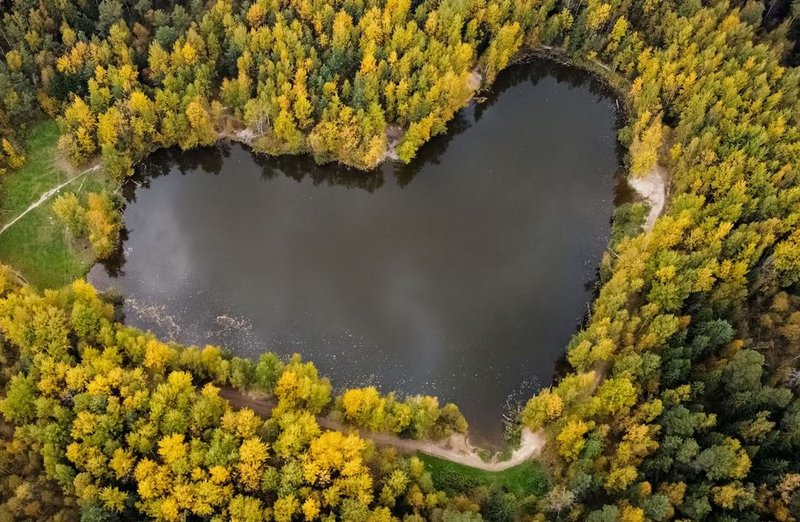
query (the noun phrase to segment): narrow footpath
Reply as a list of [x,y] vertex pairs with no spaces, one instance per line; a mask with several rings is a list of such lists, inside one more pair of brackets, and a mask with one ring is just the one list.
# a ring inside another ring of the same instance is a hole
[[[495,458],[485,462],[480,456],[481,448],[471,444],[466,435],[454,434],[450,437],[441,441],[418,440],[404,439],[391,434],[363,431],[337,421],[327,416],[317,416],[317,423],[324,428],[339,431],[358,431],[362,438],[370,440],[381,446],[391,446],[405,453],[419,452],[445,460],[481,470],[495,472],[509,469],[538,456],[544,446],[546,438],[543,429],[534,433],[527,429],[523,430],[520,445],[507,460],[499,461]],[[219,395],[229,401],[235,409],[248,408],[263,418],[269,418],[275,405],[274,401],[256,398],[231,388],[222,388]]]
[[62,189],[76,180],[90,173],[100,169],[100,165],[96,165],[83,171],[59,185],[43,193],[40,197],[16,217],[1,228],[0,229],[0,235],[30,212],[35,209],[55,195]]

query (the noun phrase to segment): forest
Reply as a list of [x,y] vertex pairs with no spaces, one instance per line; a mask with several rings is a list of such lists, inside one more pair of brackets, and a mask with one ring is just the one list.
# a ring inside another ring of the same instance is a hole
[[[541,458],[549,473],[548,491],[522,495],[464,480],[436,481],[422,460],[377,447],[356,431],[321,430],[315,416],[329,414],[362,431],[391,432],[407,438],[441,438],[468,428],[456,408],[425,397],[398,398],[366,388],[335,395],[311,363],[267,354],[257,361],[229,357],[221,348],[178,347],[121,324],[112,303],[82,280],[62,289],[37,290],[22,284],[13,268],[2,268],[0,406],[0,518],[27,520],[383,520],[796,521],[800,515],[800,73],[800,1],[702,0],[421,0],[228,0],[180,2],[105,0],[2,0],[0,86],[0,177],[12,179],[31,154],[25,137],[36,121],[58,120],[60,153],[79,170],[98,163],[117,184],[132,175],[136,164],[159,147],[192,148],[226,138],[241,141],[268,155],[311,153],[316,160],[369,169],[388,159],[407,162],[506,66],[534,53],[589,69],[623,94],[627,120],[619,135],[630,176],[643,175],[660,163],[670,172],[670,201],[651,231],[620,219],[600,265],[600,290],[581,329],[566,348],[569,372],[526,402],[517,422],[547,439]],[[64,193],[54,209],[71,235],[87,239],[98,259],[109,255],[119,241],[118,205],[108,193],[96,192],[85,201]],[[234,408],[219,394],[227,386],[274,398],[276,406],[268,420]]]

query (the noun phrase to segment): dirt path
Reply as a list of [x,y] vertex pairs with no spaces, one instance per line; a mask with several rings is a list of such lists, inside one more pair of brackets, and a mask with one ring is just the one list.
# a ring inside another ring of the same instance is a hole
[[[484,461],[479,455],[481,448],[472,445],[465,435],[455,434],[443,441],[428,441],[405,439],[390,434],[359,431],[362,438],[372,440],[378,445],[394,447],[400,451],[408,453],[419,452],[456,463],[486,471],[501,471],[511,468],[539,455],[546,441],[543,429],[534,433],[524,428],[522,435],[520,446],[514,451],[509,459],[501,461],[494,460]],[[226,399],[236,408],[249,408],[262,417],[270,417],[274,405],[273,401],[256,398],[230,388],[222,388],[219,395]],[[321,416],[316,418],[319,425],[328,429],[339,431],[355,430],[351,427],[327,416]]]
[[90,173],[100,169],[100,165],[96,165],[81,172],[59,185],[45,192],[34,202],[15,218],[0,229],[0,234],[2,234],[13,225],[27,214],[38,207],[60,191],[60,190],[74,181]]
[[631,187],[643,198],[650,204],[650,210],[644,225],[644,231],[650,231],[653,227],[656,220],[663,210],[667,199],[668,181],[668,172],[666,168],[660,164],[656,164],[650,172],[643,176],[637,177],[633,176],[629,177],[628,182]]
[[507,460],[497,461],[496,457],[488,461],[484,461],[479,455],[480,448],[471,445],[465,435],[455,434],[443,441],[423,441],[404,439],[395,436],[384,434],[362,433],[363,437],[373,440],[376,444],[393,446],[404,452],[419,452],[470,467],[495,472],[509,469],[539,455],[545,443],[546,439],[543,429],[534,433],[525,428],[522,433],[520,445]]

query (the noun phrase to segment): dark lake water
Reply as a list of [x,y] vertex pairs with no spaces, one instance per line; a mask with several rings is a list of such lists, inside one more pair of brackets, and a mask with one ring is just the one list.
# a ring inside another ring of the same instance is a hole
[[153,155],[141,168],[136,182],[127,186],[125,220],[128,235],[116,262],[95,267],[88,278],[99,287],[115,286],[125,298],[126,322],[184,343],[221,345],[253,358],[266,349],[287,355],[296,352],[313,361],[337,388],[374,384],[384,391],[431,394],[458,404],[469,420],[474,438],[497,442],[501,435],[501,414],[552,381],[555,364],[586,311],[598,262],[609,235],[618,158],[616,148],[617,104],[580,72],[537,61],[502,73],[489,99],[461,111],[447,133],[423,147],[413,165],[384,164],[376,173],[362,173],[335,166],[318,167],[307,157],[272,158],[254,155],[236,143],[186,152],[164,151]]

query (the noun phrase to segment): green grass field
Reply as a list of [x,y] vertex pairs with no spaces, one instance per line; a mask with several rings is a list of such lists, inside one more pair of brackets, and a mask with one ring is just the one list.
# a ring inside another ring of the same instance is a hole
[[463,491],[482,486],[495,487],[514,494],[520,499],[532,495],[541,498],[550,488],[549,480],[545,471],[541,464],[535,461],[530,461],[501,472],[490,472],[469,467],[423,454],[417,455],[425,464],[430,473],[435,486],[439,489],[451,492]]
[[[94,262],[90,249],[72,245],[63,228],[57,221],[52,211],[52,198],[30,212],[0,235],[0,262],[9,265],[24,276],[27,281],[39,288],[53,288],[62,286],[84,275]],[[26,163],[22,169],[8,173],[0,182],[0,227],[14,219],[45,192],[69,179],[70,175],[56,164],[56,150],[59,133],[56,123],[50,120],[38,124],[32,128],[28,136],[26,150]],[[112,186],[100,170],[87,175],[62,190],[84,192]]]

